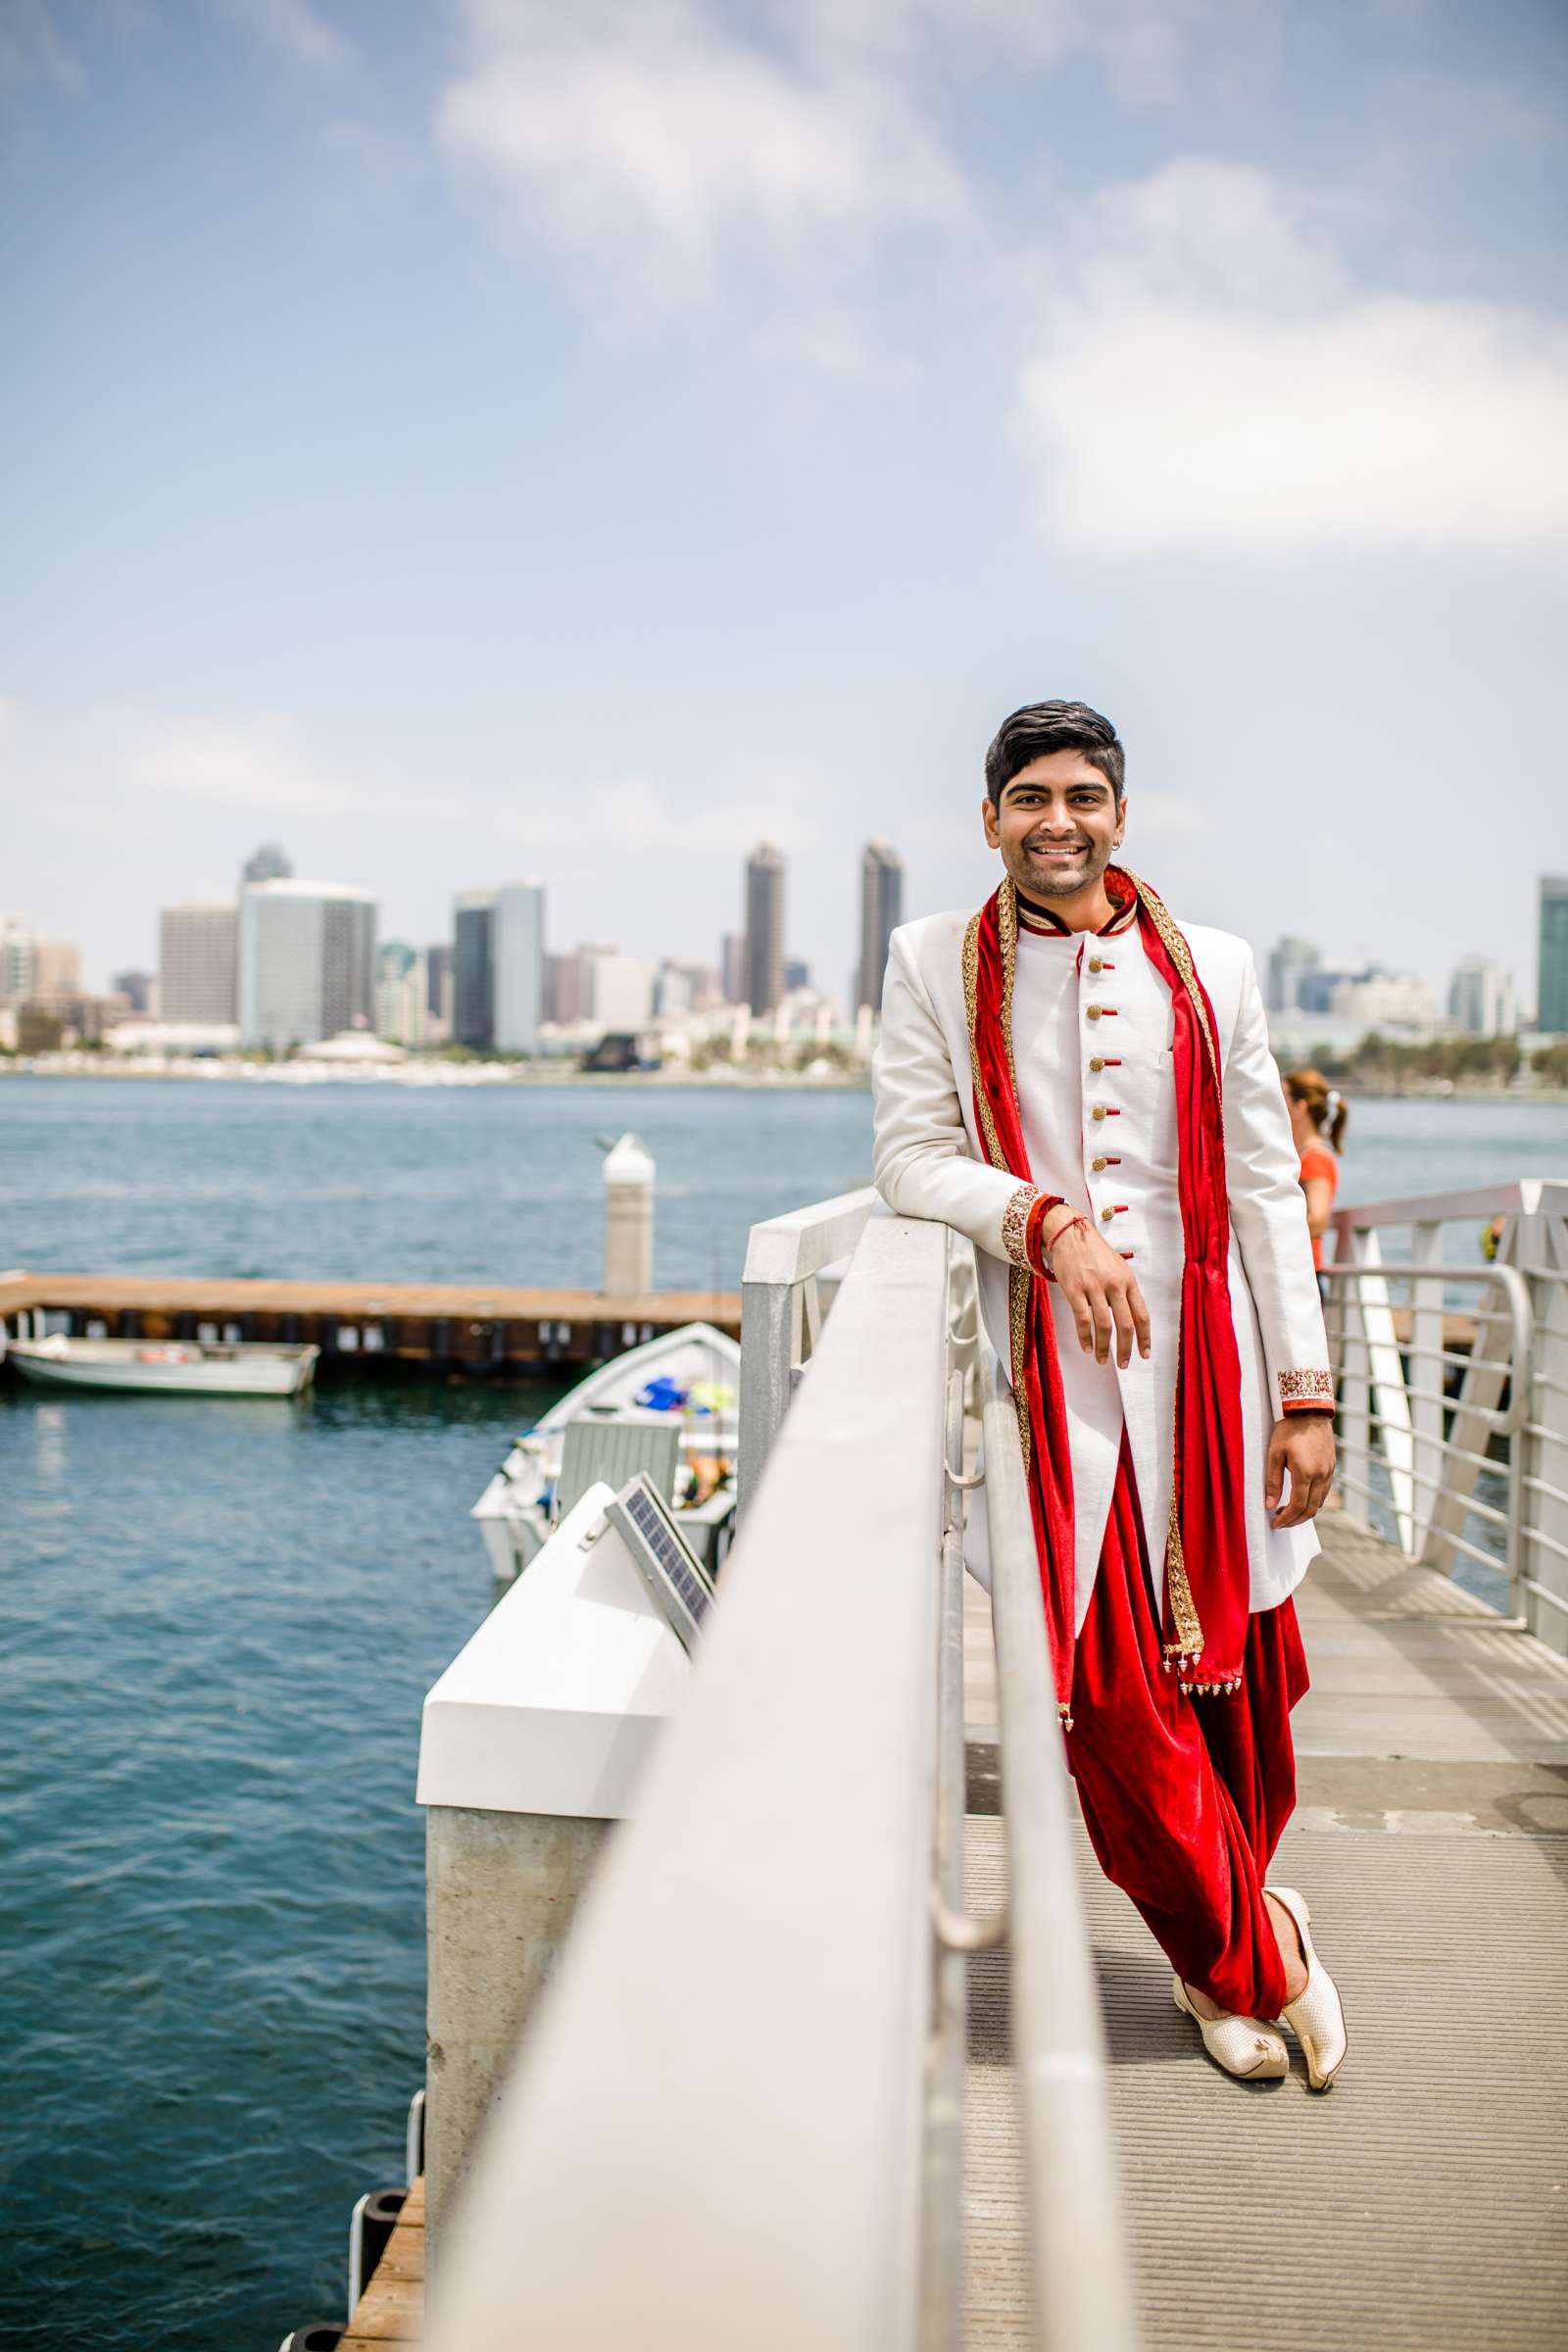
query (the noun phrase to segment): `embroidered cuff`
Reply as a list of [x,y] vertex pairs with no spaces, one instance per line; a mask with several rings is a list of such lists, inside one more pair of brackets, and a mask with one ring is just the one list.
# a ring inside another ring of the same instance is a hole
[[1002,1224],[1002,1240],[1004,1249],[1009,1260],[1018,1267],[1028,1270],[1027,1237],[1030,1212],[1039,1195],[1039,1189],[1032,1184],[1022,1184],[1013,1192],[1004,1208]]
[[1333,1374],[1327,1369],[1294,1369],[1280,1372],[1278,1379],[1282,1412],[1309,1410],[1333,1412],[1335,1405]]

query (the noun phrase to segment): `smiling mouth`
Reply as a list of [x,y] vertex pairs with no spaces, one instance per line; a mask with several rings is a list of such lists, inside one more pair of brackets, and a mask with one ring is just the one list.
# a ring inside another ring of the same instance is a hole
[[1029,856],[1059,859],[1077,858],[1088,854],[1088,844],[1077,844],[1065,846],[1042,844],[1028,846]]

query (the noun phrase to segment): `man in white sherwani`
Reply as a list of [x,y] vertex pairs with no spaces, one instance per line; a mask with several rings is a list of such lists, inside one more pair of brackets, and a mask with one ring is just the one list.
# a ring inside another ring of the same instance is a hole
[[1177,926],[1150,886],[1112,860],[1127,828],[1124,751],[1108,721],[1080,704],[1041,703],[1012,713],[987,752],[983,825],[1004,876],[983,909],[927,916],[892,934],[875,1068],[875,1181],[893,1210],[946,1222],[975,1243],[984,1326],[1013,1387],[1041,1568],[1042,1600],[1070,1762],[1089,1833],[1105,1873],[1129,1892],[1173,1965],[1175,1999],[1227,2071],[1256,2079],[1288,2071],[1282,2015],[1302,2044],[1313,2088],[1331,2084],[1346,2046],[1339,1997],[1313,1950],[1303,1898],[1262,1881],[1296,1795],[1289,1711],[1307,1684],[1292,1593],[1317,1549],[1310,1525],[1334,1474],[1333,1388],[1296,1153],[1249,948],[1229,933]]

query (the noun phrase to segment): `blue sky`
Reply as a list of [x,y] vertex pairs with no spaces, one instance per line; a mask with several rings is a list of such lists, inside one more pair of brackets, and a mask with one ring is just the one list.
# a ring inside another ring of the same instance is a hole
[[767,832],[789,852],[789,944],[839,989],[854,957],[858,846],[884,834],[906,855],[909,912],[978,901],[992,877],[976,815],[983,746],[1004,711],[1038,695],[1079,694],[1112,714],[1128,742],[1131,858],[1188,917],[1444,975],[1461,953],[1492,953],[1533,985],[1535,874],[1568,865],[1562,592],[1568,538],[1568,336],[1561,268],[1568,16],[1545,0],[799,0],[791,7],[463,0],[6,0],[0,11],[7,560],[0,569],[0,905],[84,946],[90,978],[153,958],[158,905],[222,892],[259,839],[281,837],[302,871],[374,887],[386,936],[442,937],[453,891],[536,871],[548,882],[550,941],[710,956],[738,914],[744,850]]

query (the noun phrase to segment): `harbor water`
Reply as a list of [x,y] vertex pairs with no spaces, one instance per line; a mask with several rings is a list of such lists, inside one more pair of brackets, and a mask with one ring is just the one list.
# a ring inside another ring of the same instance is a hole
[[[0,2274],[0,2342],[96,2352],[272,2346],[306,2317],[342,2317],[347,2217],[361,2191],[401,2180],[405,2110],[423,2064],[422,1823],[413,1800],[420,1698],[494,1597],[467,1505],[550,1391],[407,1384],[324,1386],[307,1402],[45,1396],[0,1382],[0,1575],[4,1581],[3,2050],[8,2255]],[[751,1222],[865,1181],[870,1102],[863,1092],[633,1088],[430,1090],[21,1078],[0,1083],[0,1261],[76,1271],[595,1285],[603,1251],[597,1138],[633,1126],[659,1162],[656,1280],[671,1288],[735,1287]],[[1568,1167],[1568,1113],[1560,1104],[1355,1102],[1345,1197],[1405,1196]]]

